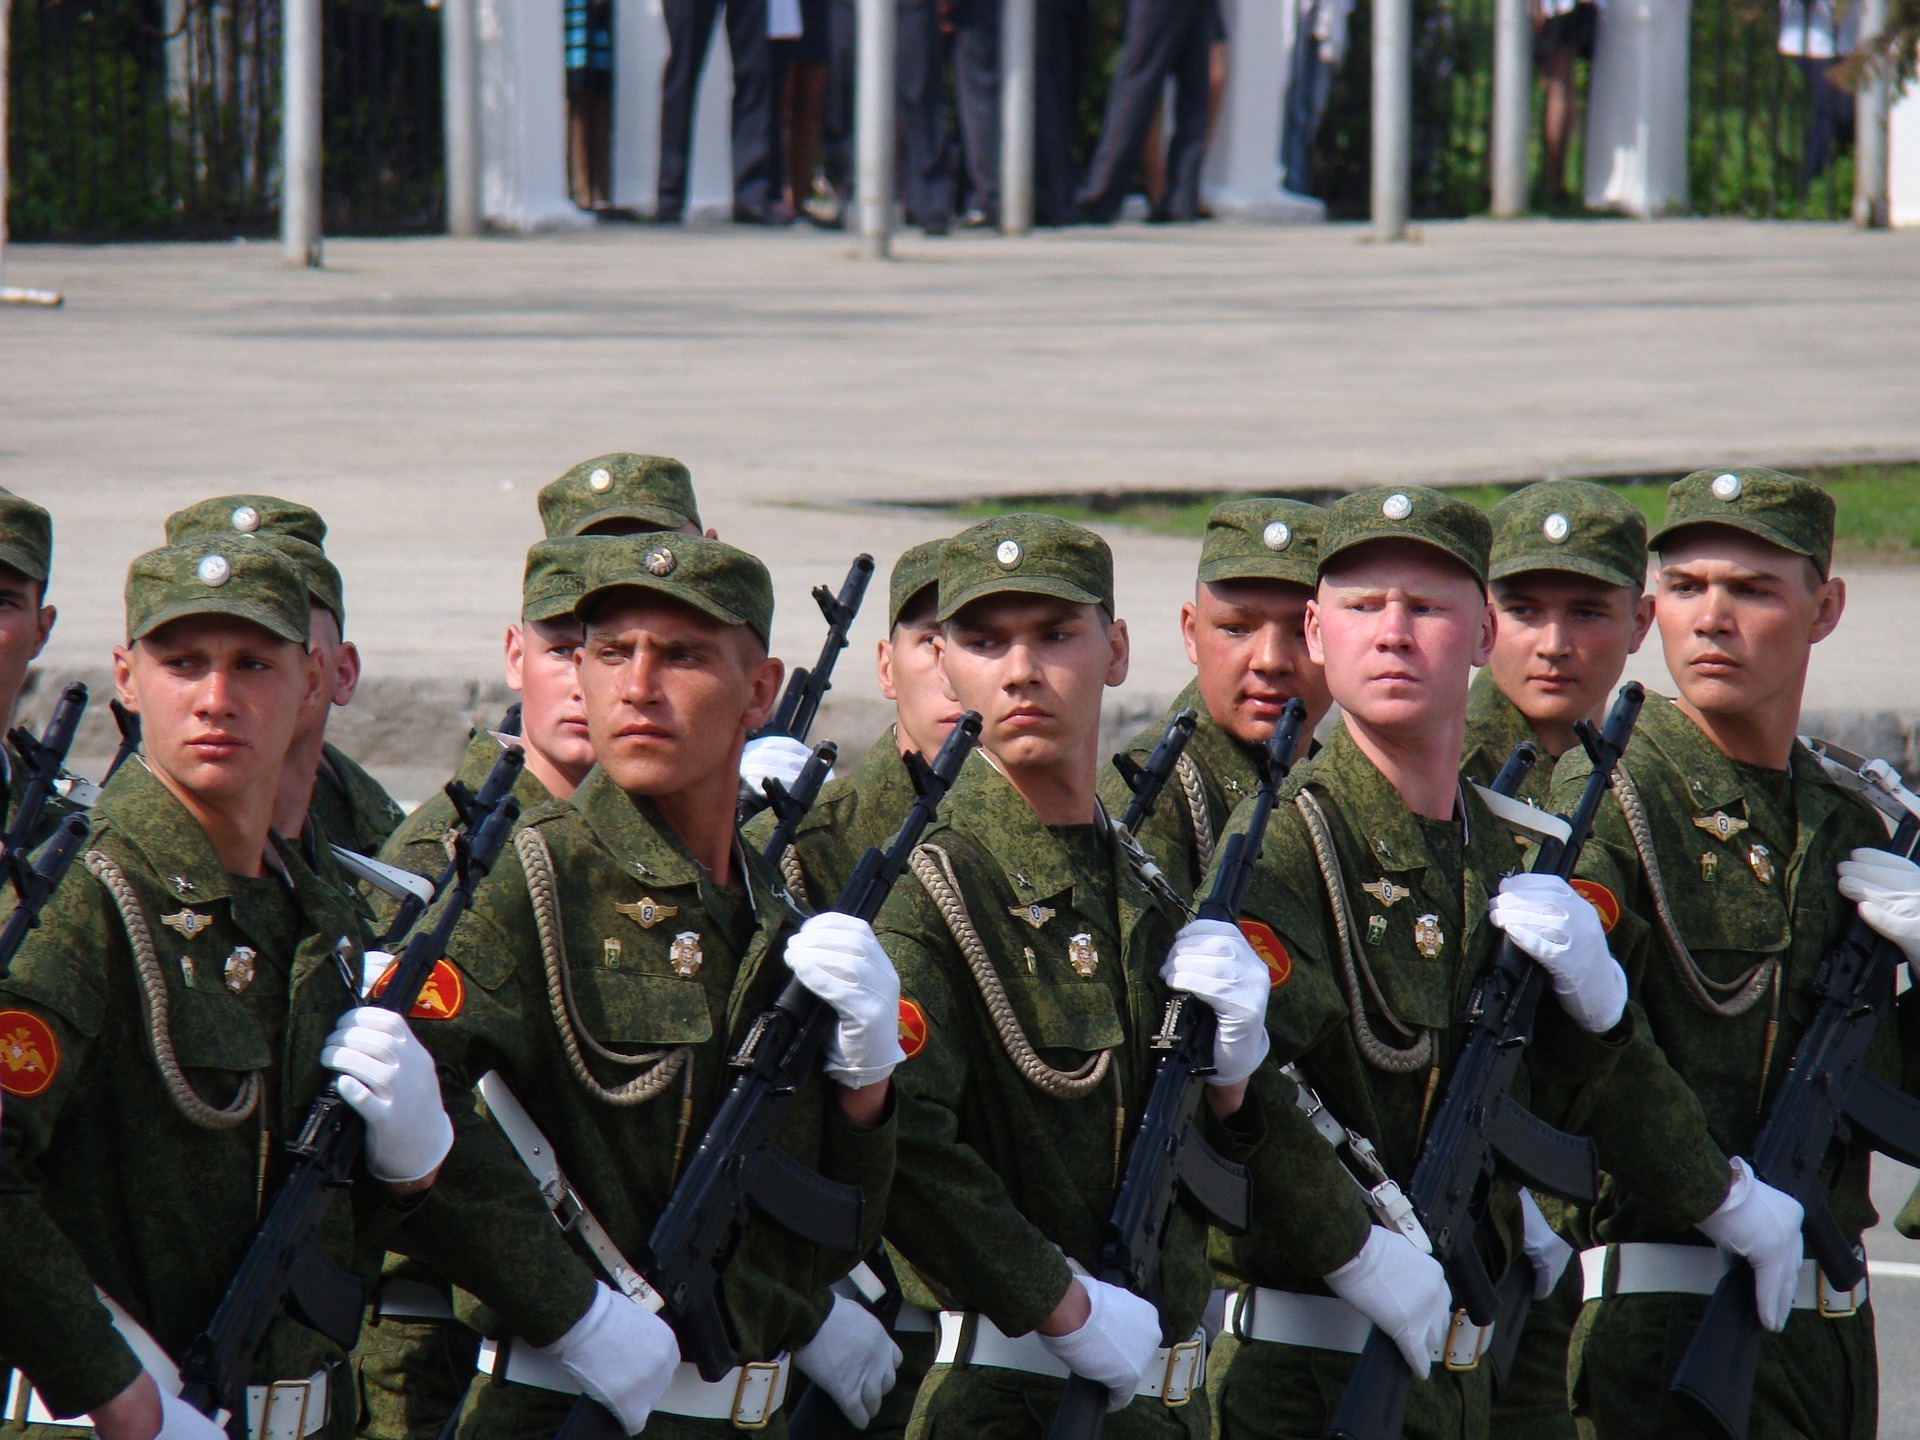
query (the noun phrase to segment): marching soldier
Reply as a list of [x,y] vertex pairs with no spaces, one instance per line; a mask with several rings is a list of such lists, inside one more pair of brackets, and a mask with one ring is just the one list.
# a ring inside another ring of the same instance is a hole
[[[551,1433],[582,1389],[613,1411],[628,1432],[710,1435],[766,1423],[779,1408],[793,1363],[840,1398],[885,1388],[892,1354],[786,1353],[820,1324],[815,1297],[859,1258],[822,1251],[767,1222],[751,1229],[726,1279],[726,1299],[747,1370],[710,1384],[682,1362],[669,1326],[610,1287],[565,1243],[514,1146],[475,1101],[471,1087],[491,1072],[522,1103],[585,1204],[623,1255],[637,1258],[681,1168],[731,1083],[727,1060],[791,971],[840,1013],[822,1081],[803,1094],[787,1135],[795,1157],[865,1191],[876,1230],[893,1166],[894,1130],[889,1074],[898,1058],[896,979],[866,927],[845,917],[818,916],[807,928],[733,829],[741,746],[774,705],[783,667],[765,654],[772,613],[771,583],[761,562],[721,542],[672,534],[596,541],[578,606],[585,634],[578,664],[597,764],[573,795],[530,814],[463,921],[422,1008],[462,1145],[409,1231],[419,1255],[497,1314],[502,1330],[466,1406],[460,1434],[475,1437]],[[494,1237],[484,1254],[444,1238],[478,1226]],[[831,919],[831,943],[814,936]]]
[[[1233,809],[1258,786],[1255,752],[1267,741],[1288,698],[1300,698],[1308,711],[1302,737],[1311,735],[1331,706],[1322,671],[1305,650],[1304,613],[1312,594],[1323,508],[1283,497],[1224,502],[1209,514],[1193,601],[1182,605],[1181,626],[1187,655],[1198,671],[1160,722],[1143,730],[1128,747],[1134,761],[1144,764],[1176,712],[1192,708],[1198,721],[1171,785],[1138,838],[1182,896],[1191,895],[1209,868],[1216,843]],[[1116,771],[1102,777],[1101,797],[1113,815],[1125,812],[1128,789]]]
[[[355,1203],[330,1210],[319,1239],[337,1263],[352,1255],[356,1217],[405,1214],[430,1183],[452,1140],[429,1057],[398,1015],[355,1007],[363,938],[358,909],[323,851],[317,866],[270,829],[286,755],[329,682],[309,644],[308,580],[277,548],[252,535],[208,535],[139,557],[126,581],[127,642],[114,651],[116,688],[143,719],[145,752],[109,782],[95,809],[83,867],[70,872],[0,986],[0,1088],[8,1102],[0,1143],[0,1259],[10,1298],[0,1309],[0,1349],[23,1374],[8,1413],[29,1415],[28,1436],[55,1418],[88,1414],[103,1440],[218,1439],[224,1432],[178,1400],[175,1366],[222,1296],[281,1171],[282,1146],[331,1071],[368,1126],[365,1173],[355,1181]],[[240,1426],[257,1437],[351,1436],[356,1412],[337,1347],[289,1313],[278,1321],[259,1357]]]
[[[0,728],[9,728],[29,669],[49,640],[58,613],[46,600],[52,560],[52,523],[48,511],[36,504],[0,488]],[[14,778],[20,774],[20,759],[8,742],[0,747],[0,774],[5,780],[2,822],[10,826],[23,786]],[[43,815],[40,839],[49,834],[69,808],[56,794]]]
[[1218,1149],[1243,1159],[1261,1135],[1259,1116],[1241,1101],[1267,1046],[1260,1019],[1267,989],[1264,969],[1227,926],[1180,929],[1179,908],[1136,875],[1097,798],[1097,738],[1103,690],[1126,679],[1128,630],[1113,614],[1112,554],[1095,534],[1053,517],[1025,514],[985,522],[944,543],[938,585],[941,671],[956,702],[983,715],[982,755],[969,763],[878,926],[903,980],[900,1162],[887,1222],[888,1239],[942,1306],[938,1358],[919,1393],[909,1435],[1038,1436],[1072,1373],[1109,1387],[1111,1436],[1197,1437],[1205,1433],[1203,1309],[1208,1291],[1203,1227],[1182,1211],[1167,1239],[1162,1306],[1090,1277],[1127,1141],[1155,1069],[1150,1045],[1172,986],[1202,995],[1221,1017],[1204,1121]]
[[[1846,587],[1830,570],[1835,502],[1818,484],[1768,469],[1701,470],[1673,484],[1657,550],[1656,621],[1677,698],[1649,698],[1579,870],[1608,923],[1654,1044],[1621,1063],[1594,1103],[1593,1134],[1609,1147],[1592,1233],[1605,1248],[1585,1255],[1588,1303],[1575,1330],[1569,1377],[1581,1434],[1620,1438],[1687,1433],[1694,1419],[1665,1386],[1722,1267],[1697,1264],[1705,1241],[1752,1262],[1764,1338],[1752,1411],[1752,1435],[1872,1436],[1876,1427],[1877,1374],[1873,1314],[1864,1294],[1832,1295],[1802,1252],[1800,1205],[1757,1180],[1741,1154],[1751,1146],[1813,1007],[1818,968],[1852,918],[1851,900],[1871,926],[1919,955],[1920,870],[1884,852],[1886,830],[1869,806],[1831,782],[1796,737],[1810,651],[1840,622]],[[1866,1145],[1857,1139],[1833,1177],[1832,1210],[1852,1241],[1872,1222]],[[1866,1066],[1897,1085],[1905,1067],[1896,1025],[1878,1029]],[[1574,750],[1555,773],[1556,797],[1584,783],[1586,757]]]
[[[1542,1006],[1530,1067],[1566,1094],[1605,1072],[1633,1029],[1622,1022],[1627,989],[1591,908],[1558,880],[1513,876],[1521,857],[1510,835],[1459,773],[1470,670],[1488,659],[1494,620],[1484,592],[1491,527],[1479,510],[1436,491],[1411,487],[1357,491],[1329,508],[1320,539],[1316,596],[1306,615],[1306,640],[1343,718],[1326,747],[1290,775],[1273,815],[1240,925],[1272,972],[1267,1019],[1274,1052],[1374,1154],[1384,1173],[1365,1171],[1368,1184],[1410,1178],[1431,1108],[1456,1052],[1454,1020],[1503,929],[1549,970],[1561,1003]],[[1321,1436],[1371,1325],[1394,1340],[1414,1373],[1405,1434],[1420,1439],[1484,1434],[1490,1389],[1477,1361],[1487,1339],[1453,1311],[1442,1270],[1391,1215],[1375,1214],[1356,1179],[1367,1163],[1351,1141],[1339,1151],[1310,1132],[1306,1143],[1263,1147],[1254,1166],[1255,1185],[1285,1195],[1284,1203],[1257,1205],[1251,1234],[1215,1245],[1230,1295],[1211,1385],[1221,1437]],[[1512,1185],[1497,1181],[1483,1257],[1496,1278],[1519,1256],[1519,1215]],[[1295,1081],[1267,1068],[1255,1083],[1269,1086],[1268,1112],[1295,1106]]]

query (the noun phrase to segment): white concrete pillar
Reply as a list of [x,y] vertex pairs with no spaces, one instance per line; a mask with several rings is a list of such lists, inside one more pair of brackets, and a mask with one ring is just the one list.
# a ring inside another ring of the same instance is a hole
[[1394,240],[1404,237],[1410,208],[1411,47],[1411,0],[1373,0],[1372,65],[1371,230],[1376,240]]
[[322,93],[323,66],[321,0],[284,0],[282,11],[282,154],[281,239],[283,258],[290,265],[318,268],[322,262]]
[[486,223],[498,229],[525,232],[580,228],[594,223],[573,204],[568,188],[562,14],[561,0],[478,0],[481,192],[481,208]]
[[1648,218],[1686,210],[1690,196],[1687,170],[1690,0],[1609,0],[1599,29],[1591,72],[1585,158],[1584,196],[1587,206]]
[[896,70],[897,21],[896,0],[858,0],[856,66],[856,190],[861,255],[872,260],[890,258],[895,200]]
[[1524,213],[1527,203],[1529,138],[1531,129],[1532,71],[1532,33],[1527,0],[1496,0],[1491,145],[1491,214],[1497,218],[1514,218]]
[[[1856,95],[1856,171],[1852,215],[1853,223],[1860,228],[1885,228],[1889,223],[1889,143],[1888,126],[1891,97],[1890,78],[1884,66],[1874,65],[1866,86]],[[1860,17],[1858,47],[1868,50],[1885,29],[1887,11],[1886,0],[1858,0]]]
[[1315,44],[1310,35],[1301,37],[1297,0],[1222,0],[1223,18],[1231,39],[1227,51],[1228,72],[1217,126],[1202,171],[1202,200],[1217,216],[1291,223],[1313,222],[1325,219],[1324,205],[1317,200],[1304,204],[1283,191],[1279,149],[1296,43]]
[[1029,234],[1033,221],[1033,187],[1034,165],[1036,0],[1002,0],[1000,35],[1001,130],[1000,183],[1001,231],[1008,236]]
[[476,0],[441,0],[445,204],[448,234],[469,239],[481,233],[479,133],[478,60],[476,26]]
[[1890,106],[1888,150],[1889,154],[1889,222],[1896,227],[1920,226],[1920,82],[1908,82]]

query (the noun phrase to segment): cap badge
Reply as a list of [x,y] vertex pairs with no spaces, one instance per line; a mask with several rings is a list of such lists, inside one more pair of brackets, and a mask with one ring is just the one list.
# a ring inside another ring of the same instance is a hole
[[1099,959],[1092,935],[1088,932],[1082,932],[1069,938],[1068,958],[1076,974],[1084,979],[1092,978],[1097,972]]
[[1403,493],[1396,493],[1386,498],[1382,505],[1382,513],[1385,518],[1396,521],[1405,520],[1411,513],[1413,508],[1411,499]]
[[256,508],[250,505],[242,504],[234,509],[230,517],[233,528],[240,533],[250,534],[257,531],[261,522],[261,518]]
[[1739,475],[1729,472],[1717,476],[1711,484],[1711,493],[1718,499],[1729,502],[1738,499],[1742,493],[1743,485]]
[[605,492],[611,487],[612,479],[610,472],[604,468],[597,468],[589,474],[588,482],[591,489],[596,492]]
[[1266,548],[1275,551],[1282,551],[1288,548],[1293,537],[1290,527],[1286,522],[1277,520],[1267,524],[1262,533],[1262,541]]
[[249,946],[236,946],[226,959],[223,970],[226,987],[236,996],[242,993],[251,985],[256,973],[257,952]]
[[1389,908],[1400,900],[1412,894],[1410,888],[1397,885],[1388,878],[1383,876],[1379,880],[1362,884],[1360,889],[1384,907]]
[[1417,918],[1414,929],[1414,939],[1416,947],[1422,957],[1431,961],[1439,956],[1444,944],[1444,937],[1440,928],[1437,914],[1428,914]]
[[650,897],[643,897],[641,901],[634,903],[616,903],[613,908],[620,914],[632,920],[644,929],[649,929],[662,920],[677,915],[679,907],[661,904]]
[[665,547],[656,547],[648,552],[644,558],[644,564],[649,573],[657,577],[664,577],[672,574],[678,564],[673,552]]
[[1571,528],[1569,518],[1563,513],[1556,512],[1547,516],[1542,525],[1542,531],[1545,537],[1550,543],[1559,544],[1564,543],[1569,537]]
[[1044,927],[1057,913],[1055,909],[1034,902],[1027,905],[1009,907],[1009,913],[1014,917],[1025,921],[1036,929]]
[[184,908],[174,914],[161,916],[161,923],[175,930],[190,941],[214,923],[212,917],[196,912],[189,908]]
[[699,933],[690,931],[677,933],[670,947],[669,962],[675,974],[683,978],[691,978],[697,974],[704,960]]
[[1693,822],[1695,826],[1723,841],[1727,840],[1748,828],[1749,822],[1743,819],[1729,815],[1723,811],[1717,811],[1712,814],[1694,817]]
[[995,552],[995,558],[1003,568],[1011,570],[1019,566],[1023,557],[1022,547],[1013,538],[1001,541]]
[[209,588],[219,588],[231,578],[231,564],[223,555],[211,554],[204,557],[197,565],[196,572],[198,579]]

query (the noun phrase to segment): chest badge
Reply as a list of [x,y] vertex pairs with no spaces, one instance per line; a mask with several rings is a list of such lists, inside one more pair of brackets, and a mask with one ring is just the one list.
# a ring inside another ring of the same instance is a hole
[[1715,880],[1719,861],[1718,855],[1712,852],[1703,852],[1700,857],[1701,875],[1703,881],[1709,883]]
[[617,969],[620,963],[623,948],[620,940],[613,937],[605,937],[603,941],[603,960],[605,968],[612,969]]
[[660,904],[649,896],[636,903],[615,903],[614,908],[616,912],[632,920],[644,929],[650,929],[661,921],[677,915],[679,907]]
[[693,978],[700,969],[704,959],[699,933],[691,931],[677,933],[669,950],[669,962],[676,975],[685,978]]
[[1036,929],[1044,927],[1057,913],[1056,909],[1034,902],[1026,905],[1009,907],[1009,914],[1018,919],[1024,920]]
[[1366,943],[1372,946],[1378,946],[1385,937],[1388,925],[1386,917],[1382,915],[1376,914],[1368,917],[1366,936]]
[[1429,960],[1435,959],[1440,955],[1444,945],[1444,936],[1440,928],[1437,913],[1417,917],[1414,928],[1414,940],[1416,948],[1422,957]]
[[190,989],[195,985],[195,963],[190,955],[182,954],[179,963],[185,986]]
[[1756,878],[1764,885],[1771,885],[1775,875],[1775,867],[1768,848],[1760,843],[1751,846],[1749,854],[1749,863]]
[[176,875],[170,878],[170,882],[176,892],[183,896],[190,895],[196,892],[196,887],[193,881],[184,876]]
[[1098,971],[1099,959],[1091,932],[1083,932],[1070,937],[1068,944],[1068,959],[1076,974],[1082,978],[1092,978]]
[[257,952],[249,946],[236,946],[224,962],[223,975],[226,986],[235,995],[242,994],[250,985],[255,977],[257,968]]
[[1378,881],[1363,883],[1360,887],[1362,891],[1383,906],[1389,908],[1400,900],[1409,896],[1411,892],[1409,887],[1399,886],[1383,875]]
[[190,941],[214,923],[212,916],[198,913],[189,908],[183,908],[174,914],[161,916],[161,924],[175,930]]
[[1721,810],[1708,815],[1694,817],[1692,824],[1724,842],[1750,827],[1748,821],[1728,814]]

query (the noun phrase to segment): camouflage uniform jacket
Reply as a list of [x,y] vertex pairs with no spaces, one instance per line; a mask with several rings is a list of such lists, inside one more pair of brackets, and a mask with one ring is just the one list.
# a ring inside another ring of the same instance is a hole
[[[1044,1093],[1013,1064],[976,979],[933,894],[916,873],[903,877],[876,926],[902,978],[902,1043],[911,1058],[895,1073],[902,1092],[900,1160],[887,1226],[888,1239],[948,1307],[981,1311],[1008,1335],[1029,1332],[1053,1310],[1069,1284],[1068,1257],[1093,1270],[1121,1168],[1156,1065],[1150,1045],[1169,996],[1158,973],[1181,917],[1141,886],[1110,832],[1099,840],[1112,871],[1098,878],[1077,871],[1067,843],[1039,819],[1011,784],[978,755],[970,759],[918,854],[948,860],[990,969],[1032,1054],[1055,1071],[1079,1071],[1106,1056],[1106,1077],[1077,1097]],[[1182,1208],[1167,1236],[1161,1313],[1165,1338],[1183,1339],[1199,1319],[1208,1291],[1203,1227]],[[1244,1158],[1260,1139],[1259,1109],[1251,1105],[1209,1136],[1229,1158]]]
[[[1482,669],[1475,677],[1470,689],[1461,772],[1471,781],[1489,786],[1514,750],[1522,742],[1540,743],[1529,721],[1495,683],[1490,669]],[[1553,785],[1554,760],[1543,751],[1515,798],[1548,809]]]
[[[530,815],[457,929],[423,1035],[436,1053],[458,1142],[427,1202],[408,1229],[418,1256],[488,1305],[514,1333],[538,1346],[558,1338],[581,1316],[592,1296],[592,1271],[574,1256],[538,1197],[527,1171],[471,1090],[488,1071],[498,1071],[549,1139],[564,1170],[624,1256],[638,1258],[686,1157],[692,1154],[734,1076],[726,1061],[789,975],[777,957],[799,919],[757,859],[747,863],[751,889],[717,889],[648,802],[628,795],[595,768],[569,802],[553,801]],[[766,1359],[813,1334],[819,1315],[807,1298],[849,1270],[859,1255],[824,1252],[763,1221],[752,1228],[726,1278],[726,1298],[745,1359]],[[868,1196],[866,1249],[877,1239],[894,1157],[895,1124],[862,1130],[847,1120],[824,1075],[801,1094],[783,1142],[795,1157],[832,1179],[860,1186]],[[546,842],[566,966],[551,989],[523,853],[531,834]],[[645,1084],[650,1074],[658,1088],[648,1099],[611,1104],[607,1090]],[[614,1063],[605,1052],[650,1063]]]
[[323,749],[308,814],[322,839],[364,855],[375,855],[404,818],[404,812],[371,774],[332,744],[326,744]]
[[[331,865],[314,874],[291,844],[276,842],[289,881],[232,877],[187,809],[137,760],[113,778],[93,814],[87,868],[70,871],[0,989],[0,1083],[8,1091],[0,1150],[0,1272],[8,1276],[8,1301],[0,1307],[0,1350],[23,1369],[57,1413],[88,1412],[132,1383],[140,1366],[93,1295],[95,1284],[124,1306],[176,1360],[212,1313],[252,1237],[262,1196],[261,1156],[271,1155],[263,1192],[270,1195],[282,1176],[280,1140],[292,1133],[326,1077],[317,1062],[323,1039],[352,1003],[362,941],[357,908]],[[341,1354],[317,1333],[283,1316],[264,1345],[253,1380],[303,1377]],[[389,1205],[385,1188],[362,1178],[350,1205],[332,1206],[319,1234],[326,1251],[345,1264],[360,1221],[374,1224]],[[123,912],[93,869],[104,856],[125,876],[155,959],[143,986]],[[203,1107],[225,1107],[256,1085],[259,1103],[240,1124],[211,1121]],[[155,1058],[153,1016],[162,1007],[178,1069],[168,1078]],[[352,1406],[334,1414],[351,1434]]]
[[[1711,1015],[1695,1002],[1653,921],[1654,904],[1617,796],[1604,804],[1578,872],[1610,926],[1610,944],[1646,1017],[1646,1043],[1634,1047],[1596,1097],[1591,1131],[1601,1143],[1606,1179],[1592,1220],[1602,1241],[1655,1240],[1707,1243],[1691,1226],[1718,1206],[1728,1186],[1727,1155],[1747,1152],[1816,1002],[1815,972],[1854,914],[1836,889],[1835,865],[1856,846],[1885,846],[1887,830],[1869,806],[1828,781],[1809,752],[1795,744],[1788,776],[1729,760],[1673,702],[1650,694],[1623,761],[1644,807],[1678,932],[1706,977],[1724,983],[1770,957],[1781,965],[1779,1028],[1761,1086],[1773,997],[1771,990],[1736,1019]],[[1850,1237],[1872,1224],[1867,1150],[1856,1144],[1835,1179],[1834,1210]],[[1870,1069],[1892,1083],[1903,1083],[1902,1038],[1891,1023],[1880,1027],[1866,1059]],[[1572,805],[1590,770],[1585,752],[1574,751],[1556,769],[1555,798]],[[1912,992],[1900,1004],[1902,1029],[1915,1023]],[[1912,1058],[1906,1059],[1905,1082],[1913,1089]]]
[[[436,791],[407,815],[380,846],[379,859],[428,878],[437,878],[450,857],[449,841],[458,825],[457,815],[443,790]],[[477,794],[503,748],[488,730],[475,730],[454,778]],[[512,792],[524,817],[555,798],[531,771],[523,767]]]
[[[791,888],[797,865],[802,884],[793,890],[796,899],[812,910],[830,906],[868,847],[884,846],[897,830],[916,796],[911,779],[898,749],[894,729],[890,725],[851,772],[827,783],[796,831],[791,862],[782,862],[781,871]],[[745,827],[745,839],[758,854],[770,840],[775,821],[771,811],[762,811]]]

